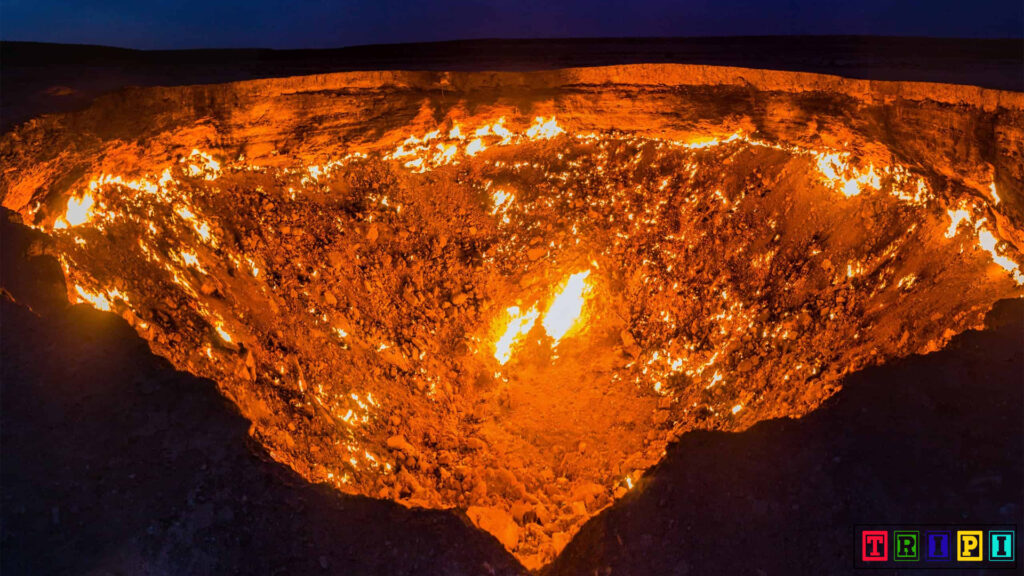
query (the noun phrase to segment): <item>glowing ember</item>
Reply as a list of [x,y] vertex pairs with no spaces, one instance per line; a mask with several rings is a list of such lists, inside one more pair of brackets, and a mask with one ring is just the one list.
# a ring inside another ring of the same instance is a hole
[[547,334],[557,343],[574,327],[582,312],[585,300],[585,293],[588,289],[586,280],[591,272],[588,270],[574,274],[569,278],[561,292],[556,295],[550,306],[545,313],[542,324]]
[[503,211],[509,207],[514,200],[514,196],[511,194],[502,190],[495,190],[492,196],[493,198],[493,207],[491,213],[496,214]]

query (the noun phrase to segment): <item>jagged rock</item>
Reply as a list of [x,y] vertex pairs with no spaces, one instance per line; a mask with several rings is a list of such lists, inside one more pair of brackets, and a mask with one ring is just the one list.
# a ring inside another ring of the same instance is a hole
[[519,542],[520,530],[511,516],[502,509],[472,506],[466,510],[467,515],[477,526],[493,535],[509,550],[514,550]]

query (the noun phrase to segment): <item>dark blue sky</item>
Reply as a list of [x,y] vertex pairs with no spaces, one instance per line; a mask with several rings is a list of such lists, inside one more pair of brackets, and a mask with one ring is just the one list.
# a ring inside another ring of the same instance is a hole
[[362,44],[500,37],[513,38],[612,36],[702,36],[776,34],[863,34],[953,37],[1024,37],[1024,0],[649,0],[619,1],[597,0],[432,0],[409,1],[381,0],[233,0],[218,2],[210,0],[0,0],[0,33],[3,39],[100,44],[139,48],[241,47],[320,48]]

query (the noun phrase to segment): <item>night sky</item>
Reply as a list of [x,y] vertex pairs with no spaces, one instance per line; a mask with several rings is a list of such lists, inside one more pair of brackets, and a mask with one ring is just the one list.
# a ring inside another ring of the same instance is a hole
[[148,49],[214,47],[323,48],[363,44],[483,38],[694,36],[808,34],[861,34],[951,37],[1024,37],[1024,2],[1018,0],[635,0],[630,2],[599,0],[428,0],[399,2],[394,0],[231,0],[218,3],[210,0],[1,0],[0,5],[0,33],[3,39],[98,44]]

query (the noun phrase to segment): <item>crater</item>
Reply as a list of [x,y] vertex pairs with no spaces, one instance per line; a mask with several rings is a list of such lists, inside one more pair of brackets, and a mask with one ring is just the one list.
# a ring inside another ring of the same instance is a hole
[[962,86],[858,81],[820,75],[677,65],[640,65],[522,73],[350,73],[175,88],[132,89],[99,99],[86,111],[31,120],[3,136],[3,204],[48,234],[64,269],[69,299],[119,314],[177,368],[211,379],[252,423],[251,433],[273,457],[312,482],[332,484],[337,490],[429,508],[459,508],[531,569],[548,564],[587,519],[643,483],[643,475],[681,434],[697,429],[741,430],[764,419],[805,415],[837,390],[846,374],[890,359],[938,350],[955,334],[978,325],[996,300],[1020,296],[1024,95]]

